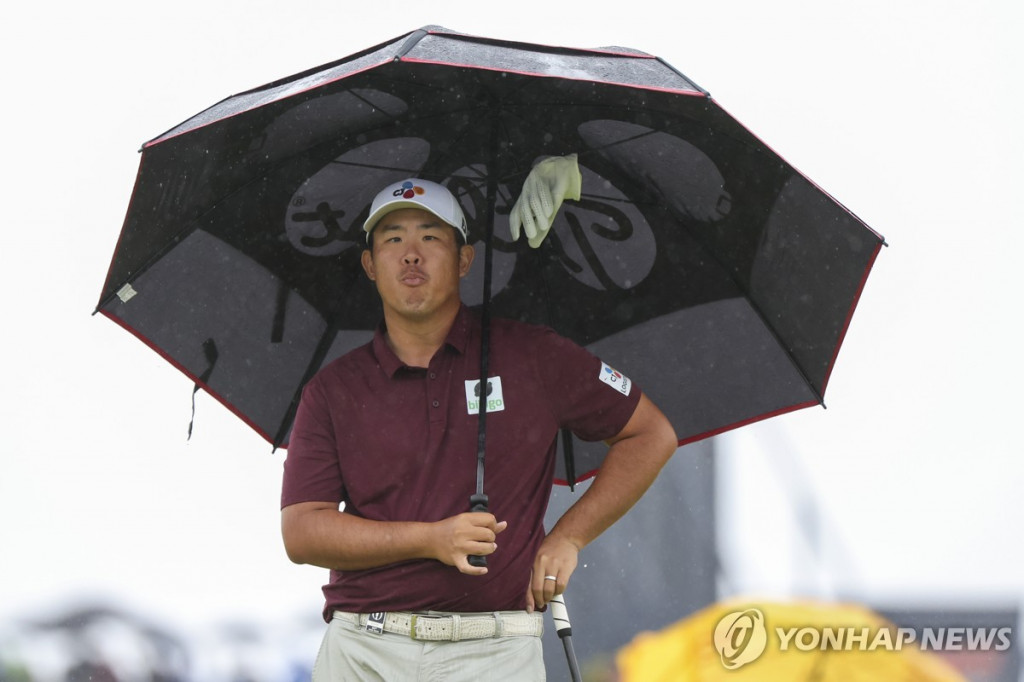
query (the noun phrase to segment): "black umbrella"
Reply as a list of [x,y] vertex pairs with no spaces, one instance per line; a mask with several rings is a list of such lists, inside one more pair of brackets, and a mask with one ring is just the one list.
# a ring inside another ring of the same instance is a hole
[[[763,418],[822,402],[829,375],[863,284],[884,240],[721,109],[707,93],[659,58],[625,48],[580,50],[485,39],[429,26],[365,51],[226,99],[143,145],[137,183],[97,309],[145,341],[276,446],[285,446],[302,385],[325,363],[369,339],[380,316],[378,298],[359,267],[363,222],[374,194],[386,184],[411,176],[440,181],[457,195],[470,221],[471,241],[486,244],[492,314],[550,326],[626,370],[669,416],[683,444]],[[546,242],[537,251],[510,241],[507,215],[526,175],[539,157],[577,152],[583,179],[582,200],[565,204]],[[605,449],[577,446],[575,472],[559,471],[569,481],[595,471]],[[484,301],[483,272],[465,280],[463,298],[473,306]]]

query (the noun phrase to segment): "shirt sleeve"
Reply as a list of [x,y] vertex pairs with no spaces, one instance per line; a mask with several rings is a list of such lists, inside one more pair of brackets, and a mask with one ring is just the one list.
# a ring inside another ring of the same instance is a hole
[[284,465],[281,504],[281,508],[302,502],[341,502],[344,498],[344,487],[339,462],[338,446],[328,403],[321,386],[315,380],[304,388],[289,440],[287,456]]
[[589,351],[550,330],[545,330],[540,341],[544,350],[537,354],[541,379],[561,428],[568,428],[583,441],[599,441],[613,437],[624,428],[638,405],[642,392],[627,376],[611,367]]

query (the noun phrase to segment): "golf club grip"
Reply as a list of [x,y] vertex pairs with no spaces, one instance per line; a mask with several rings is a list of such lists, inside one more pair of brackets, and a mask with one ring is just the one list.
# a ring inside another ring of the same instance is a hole
[[563,638],[571,635],[571,625],[564,599],[564,595],[556,595],[549,603],[551,610],[552,617],[558,636]]

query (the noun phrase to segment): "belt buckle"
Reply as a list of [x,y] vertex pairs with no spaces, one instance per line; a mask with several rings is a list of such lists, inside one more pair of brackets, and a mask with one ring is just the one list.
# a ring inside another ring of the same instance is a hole
[[421,614],[411,613],[410,618],[409,635],[411,639],[421,641],[437,641],[436,635],[436,631],[429,632],[426,638],[421,640],[417,635],[417,626],[420,622],[433,623],[438,623],[445,620],[451,620],[451,616],[427,614]]

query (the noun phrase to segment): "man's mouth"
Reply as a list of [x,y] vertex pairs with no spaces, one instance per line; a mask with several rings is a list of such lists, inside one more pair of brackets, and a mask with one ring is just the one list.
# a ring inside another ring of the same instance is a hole
[[405,270],[400,277],[400,281],[407,286],[417,286],[426,282],[428,277],[422,271],[413,268]]

